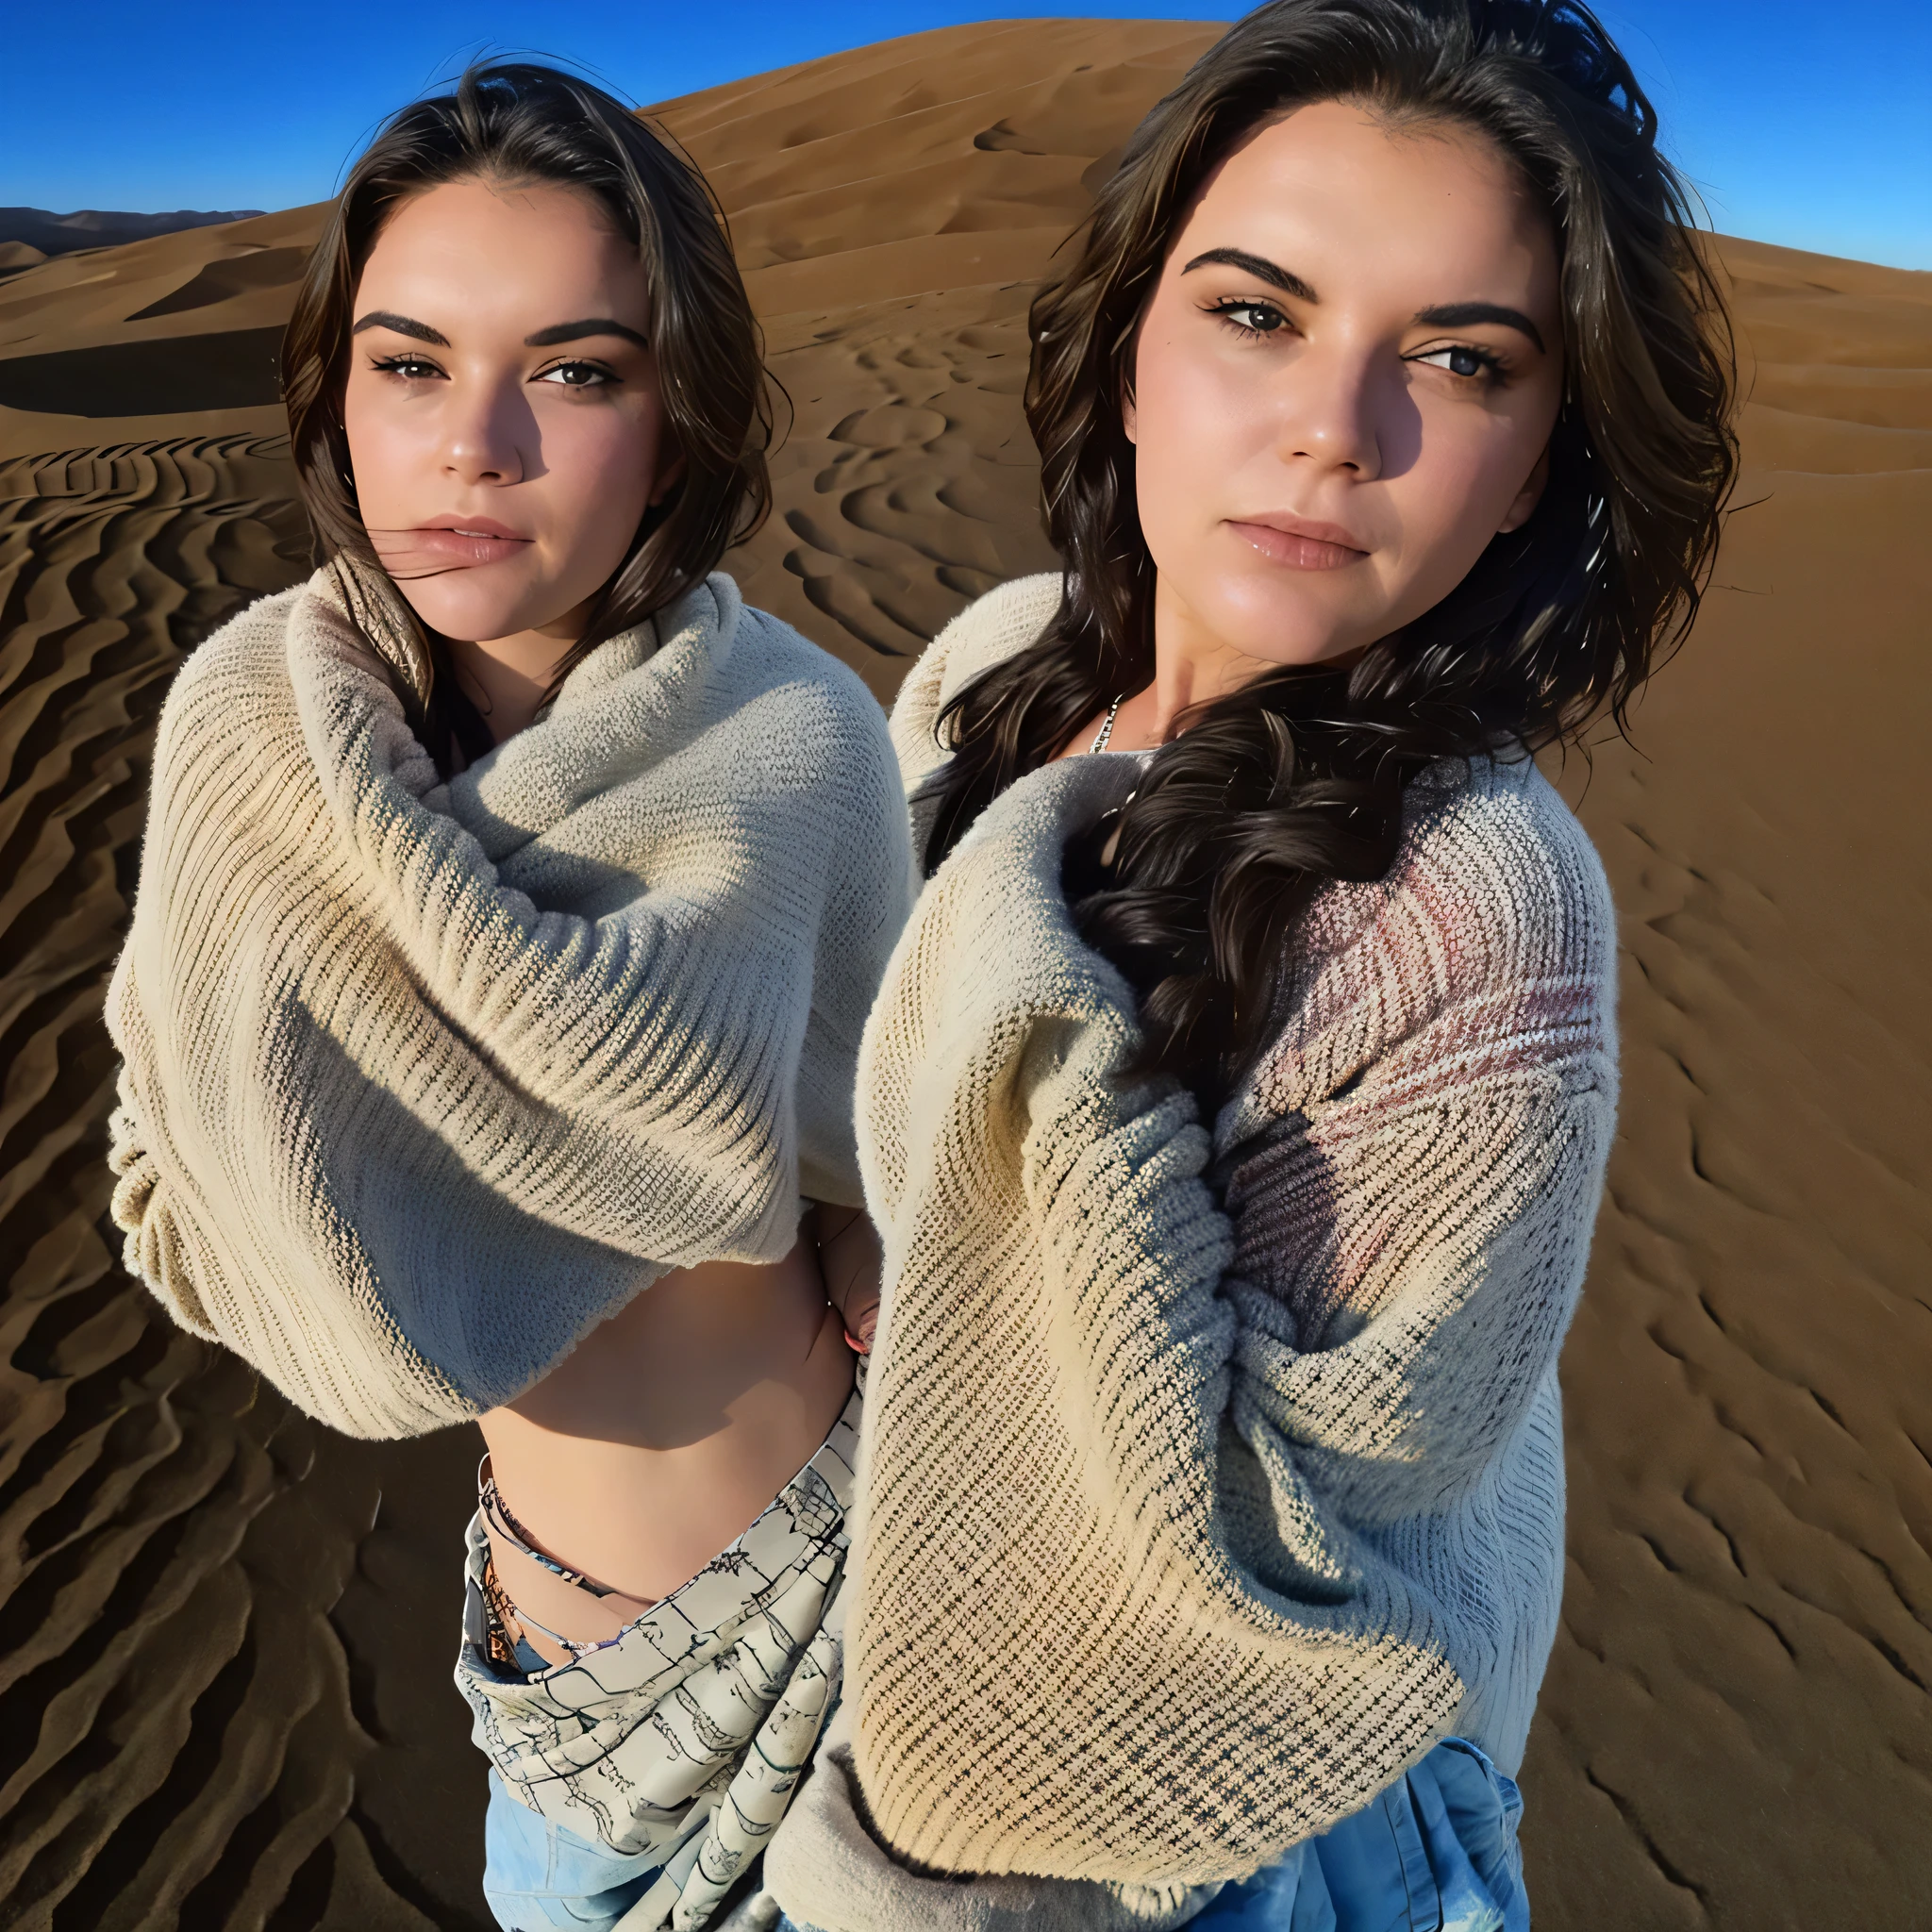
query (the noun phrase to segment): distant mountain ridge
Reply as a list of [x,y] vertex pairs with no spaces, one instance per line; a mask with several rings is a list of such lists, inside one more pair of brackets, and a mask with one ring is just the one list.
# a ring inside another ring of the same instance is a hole
[[152,213],[84,209],[65,214],[27,207],[0,207],[0,269],[29,266],[34,261],[92,248],[107,247],[192,228],[225,224],[261,213],[257,209],[219,211],[180,210]]

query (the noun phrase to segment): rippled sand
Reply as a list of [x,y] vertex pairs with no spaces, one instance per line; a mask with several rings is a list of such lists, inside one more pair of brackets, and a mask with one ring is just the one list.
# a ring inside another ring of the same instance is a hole
[[[1723,240],[1755,379],[1742,427],[1748,474],[1705,614],[1638,716],[1639,753],[1613,742],[1564,776],[1608,864],[1624,918],[1624,1118],[1587,1295],[1566,1358],[1573,1491],[1569,1596],[1524,1780],[1539,1930],[1932,1924],[1932,1155],[1927,1142],[1932,901],[1923,806],[1932,511],[1932,277]],[[273,347],[321,211],[309,208],[58,260],[0,280],[0,1925],[72,1927],[480,1927],[482,1771],[448,1675],[475,1433],[391,1446],[345,1442],[294,1414],[237,1362],[175,1332],[119,1270],[105,1227],[104,1129],[113,1066],[97,1010],[136,869],[149,728],[179,656],[252,596],[296,579],[307,549],[274,392]],[[1039,22],[921,35],[671,103],[662,115],[717,183],[794,413],[772,523],[734,562],[748,592],[854,663],[885,698],[925,637],[979,590],[1047,562],[1020,400],[1029,289],[1133,123],[1211,37],[1197,25]]]

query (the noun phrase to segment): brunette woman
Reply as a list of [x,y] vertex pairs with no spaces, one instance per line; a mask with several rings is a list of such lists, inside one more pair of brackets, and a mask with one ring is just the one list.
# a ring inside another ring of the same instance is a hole
[[841,1578],[858,1402],[844,1328],[866,1329],[865,1244],[850,1100],[858,1033],[910,895],[905,806],[879,711],[855,676],[741,597],[717,563],[765,509],[767,408],[757,332],[721,217],[694,169],[607,94],[543,67],[497,65],[397,114],[352,171],[302,287],[283,357],[292,445],[325,566],[227,625],[184,668],[162,716],[140,896],[108,1012],[125,1063],[113,1155],[130,1259],[182,1324],[234,1347],[310,1413],[354,1435],[400,1437],[476,1417],[487,1440],[458,1675],[491,1764],[486,1892],[503,1926],[705,1924],[761,1848],[815,1740],[837,1668],[824,1617]]
[[1574,0],[1275,0],[1238,25],[1142,123],[1061,278],[1037,299],[1028,408],[1063,574],[996,590],[948,627],[907,683],[892,722],[929,882],[887,977],[860,1060],[861,1158],[888,1261],[840,1740],[771,1852],[767,1878],[793,1922],[831,1932],[994,1926],[1524,1927],[1514,1776],[1557,1619],[1564,1557],[1558,1351],[1582,1279],[1615,1108],[1614,923],[1601,866],[1532,757],[1624,712],[1692,614],[1733,466],[1724,314],[1641,90],[1595,19]]

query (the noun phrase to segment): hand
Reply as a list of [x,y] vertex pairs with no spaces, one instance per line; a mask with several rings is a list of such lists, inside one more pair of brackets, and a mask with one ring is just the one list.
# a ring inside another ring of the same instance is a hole
[[875,1229],[863,1211],[820,1203],[815,1209],[815,1229],[828,1301],[841,1317],[848,1343],[860,1355],[869,1355],[874,1338],[881,1299],[882,1251]]
[[863,1356],[870,1356],[875,1331],[881,1296],[875,1288],[861,1307],[855,1308],[849,1306],[844,1314],[846,1341],[856,1352]]

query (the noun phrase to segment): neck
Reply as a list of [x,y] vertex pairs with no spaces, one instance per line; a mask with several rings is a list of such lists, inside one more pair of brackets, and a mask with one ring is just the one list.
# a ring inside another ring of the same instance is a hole
[[1191,707],[1207,703],[1241,688],[1273,668],[1267,663],[1236,650],[1213,635],[1170,586],[1168,578],[1157,578],[1155,608],[1155,675],[1151,688],[1151,724],[1158,728],[1158,743],[1172,735],[1176,720]]
[[588,605],[575,608],[552,624],[497,639],[475,641],[450,640],[451,658],[460,685],[484,720],[498,745],[533,723],[565,658],[582,635]]
[[[1124,697],[1108,745],[1117,751],[1152,749],[1174,736],[1177,721],[1190,708],[1240,689],[1273,667],[1236,650],[1217,639],[1173,591],[1163,577],[1156,585],[1155,627],[1155,673],[1151,684]],[[1097,719],[1074,735],[1066,751],[1086,751],[1099,724]]]

